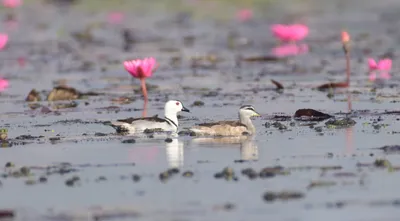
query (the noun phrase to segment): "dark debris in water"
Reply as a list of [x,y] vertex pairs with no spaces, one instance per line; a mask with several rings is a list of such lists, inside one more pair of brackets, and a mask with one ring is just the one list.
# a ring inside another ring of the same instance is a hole
[[350,85],[346,82],[340,82],[336,83],[328,83],[318,86],[317,89],[322,91],[335,89],[336,88],[346,88]]
[[268,56],[269,55],[265,56],[257,56],[241,58],[240,60],[242,61],[249,62],[286,62],[288,59],[284,57]]
[[14,218],[16,214],[14,210],[8,209],[0,209],[0,219],[8,220],[8,219],[12,218],[12,219]]
[[188,178],[190,178],[194,176],[194,173],[191,171],[186,171],[182,173],[182,176]]
[[396,154],[400,153],[400,145],[389,145],[385,146],[382,147],[378,148],[376,148],[382,150],[384,153],[389,154]]
[[224,168],[221,172],[218,172],[213,176],[217,179],[223,178],[228,181],[234,180],[232,181],[238,181],[238,177],[235,174],[235,173],[233,169],[229,167]]
[[325,121],[325,125],[329,128],[338,129],[343,128],[347,128],[355,125],[356,123],[357,122],[350,118],[343,118],[341,119],[331,119],[326,122]]
[[160,181],[165,183],[166,182],[175,175],[179,173],[181,171],[177,168],[172,168],[160,173],[159,176]]
[[286,191],[278,192],[266,191],[268,192],[264,193],[263,198],[266,202],[273,202],[279,200],[284,201],[297,200],[301,199],[305,197],[304,193],[296,191]]
[[217,205],[213,207],[213,210],[216,211],[230,211],[235,209],[236,207],[236,205],[232,203],[226,203],[222,205]]
[[195,107],[200,107],[205,105],[206,104],[202,101],[194,101],[194,103],[190,106]]
[[396,166],[392,165],[392,164],[389,160],[380,158],[378,158],[372,163],[362,163],[358,162],[356,166],[360,168],[365,167],[375,168],[382,169],[386,169],[390,172],[398,171],[400,170],[400,166]]
[[141,180],[141,176],[137,174],[133,174],[132,177],[133,182],[135,182],[135,183],[140,181]]
[[79,176],[74,176],[70,178],[65,181],[65,185],[69,187],[73,187],[77,185],[79,185],[79,184],[81,180]]
[[327,187],[336,186],[337,184],[337,182],[333,181],[312,181],[307,187],[308,190],[316,188]]
[[22,135],[18,136],[14,139],[21,140],[37,140],[45,137],[43,136],[39,136],[25,135]]
[[341,200],[332,202],[328,202],[319,204],[306,204],[306,206],[305,207],[309,209],[314,208],[318,208],[337,209],[341,209],[345,207],[352,206],[363,206],[375,208],[378,207],[396,207],[396,208],[400,206],[400,199],[396,199],[380,200]]
[[258,172],[256,171],[252,168],[247,168],[245,169],[244,169],[241,171],[242,175],[246,176],[251,180],[256,179],[258,176]]
[[136,140],[134,139],[125,139],[127,140],[123,140],[122,143],[127,144],[131,144],[136,143]]
[[262,178],[271,178],[276,176],[277,175],[289,175],[290,173],[289,171],[284,169],[284,168],[280,166],[277,166],[273,167],[266,167],[262,169],[261,170],[259,173],[259,177]]
[[330,115],[313,109],[300,109],[295,112],[294,117],[295,120],[304,121],[322,121],[334,117]]
[[284,86],[279,82],[272,79],[271,78],[271,82],[275,85],[277,90],[283,90],[284,88]]
[[286,115],[274,115],[271,119],[271,120],[280,121],[290,121],[292,120],[292,116]]

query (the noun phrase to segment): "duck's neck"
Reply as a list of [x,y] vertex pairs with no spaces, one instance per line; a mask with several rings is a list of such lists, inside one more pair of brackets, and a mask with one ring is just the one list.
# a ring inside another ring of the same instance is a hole
[[175,125],[177,127],[179,126],[177,117],[177,113],[175,112],[173,112],[165,110],[165,118],[167,118],[172,121]]
[[255,133],[255,128],[250,118],[251,117],[246,117],[242,116],[239,114],[240,123],[244,124],[252,135],[253,134]]

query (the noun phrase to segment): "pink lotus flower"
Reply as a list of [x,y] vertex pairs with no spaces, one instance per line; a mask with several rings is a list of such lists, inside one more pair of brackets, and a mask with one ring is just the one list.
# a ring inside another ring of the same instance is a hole
[[0,91],[2,91],[6,89],[9,85],[9,82],[5,79],[0,78]]
[[348,32],[344,31],[342,31],[341,36],[341,40],[343,44],[345,44],[349,42],[350,40],[350,34],[349,36]]
[[139,78],[144,78],[151,77],[152,75],[153,70],[156,64],[156,62],[155,58],[151,57],[152,58],[146,58],[142,60],[139,59],[135,60],[125,61],[124,64],[125,69],[134,77]]
[[2,3],[4,7],[11,8],[15,8],[21,5],[22,4],[22,0],[2,0]]
[[242,9],[237,12],[236,17],[239,21],[244,22],[249,20],[252,19],[253,15],[253,11],[250,9]]
[[112,24],[119,24],[123,21],[124,17],[124,14],[120,12],[113,12],[108,14],[108,22]]
[[4,49],[8,41],[8,35],[6,34],[0,34],[0,50]]
[[272,50],[272,54],[278,57],[293,56],[306,53],[309,51],[309,48],[307,44],[302,44],[298,45],[294,44],[285,44],[287,45],[283,45],[273,48]]
[[390,59],[383,59],[378,62],[371,58],[368,58],[369,71],[370,71],[369,79],[372,81],[375,81],[377,77],[377,72],[379,72],[379,77],[383,79],[390,79],[392,75],[388,74],[392,67],[392,60]]
[[283,41],[298,41],[303,39],[307,36],[309,32],[309,28],[307,26],[300,24],[287,25],[279,24],[274,24],[276,25],[272,25],[271,30],[274,36],[280,40]]
[[145,81],[146,78],[151,77],[156,64],[156,59],[152,57],[148,58],[146,58],[142,60],[139,59],[135,60],[126,61],[123,63],[125,68],[133,77],[138,78],[140,79],[141,83],[142,91],[145,99],[145,103],[146,105],[148,99],[147,95],[147,91]]

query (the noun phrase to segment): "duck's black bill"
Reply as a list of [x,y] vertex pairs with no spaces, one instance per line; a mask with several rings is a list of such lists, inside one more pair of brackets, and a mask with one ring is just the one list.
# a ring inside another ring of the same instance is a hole
[[180,111],[189,112],[190,112],[190,110],[183,106],[182,110]]

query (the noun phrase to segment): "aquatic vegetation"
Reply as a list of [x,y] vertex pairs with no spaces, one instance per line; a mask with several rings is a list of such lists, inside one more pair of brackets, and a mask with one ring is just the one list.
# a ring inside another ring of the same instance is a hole
[[377,61],[379,62],[376,61],[372,58],[368,58],[368,65],[370,74],[369,75],[369,80],[371,81],[375,81],[377,78],[377,71],[379,74],[379,78],[383,79],[387,79],[386,80],[391,78],[391,76],[389,73],[392,67],[392,60],[390,59],[384,59]]
[[341,35],[342,48],[345,55],[346,65],[346,80],[345,82],[331,83],[324,84],[317,87],[318,90],[324,90],[336,88],[345,88],[349,87],[350,83],[350,77],[351,73],[350,68],[350,36],[347,31],[343,31],[342,30]]
[[151,77],[156,67],[156,59],[152,57],[148,58],[144,58],[143,60],[139,59],[126,61],[123,63],[125,68],[133,77],[138,78],[140,78],[142,91],[145,101],[146,103],[148,100],[147,90],[146,86],[145,79]]
[[253,17],[253,11],[250,9],[242,9],[238,11],[237,10],[236,16],[237,20],[242,21],[240,22],[245,22],[252,19]]
[[21,0],[2,0],[2,3],[4,7],[9,8],[15,8],[20,6],[21,4],[22,6],[23,1]]
[[301,24],[283,25],[285,24],[276,24],[271,26],[271,30],[274,36],[280,40],[280,41],[287,42],[293,42],[302,40],[309,34],[309,30],[308,26]]
[[347,31],[342,31],[341,34],[341,41],[343,46],[343,50],[346,58],[346,82],[348,86],[350,83],[350,58],[349,54],[350,50],[350,36]]
[[110,12],[107,17],[107,21],[111,24],[119,24],[123,22],[125,14],[121,12]]
[[9,39],[8,35],[6,34],[0,34],[0,51],[4,49],[7,44],[7,43]]
[[9,85],[9,81],[5,79],[0,78],[0,92],[5,90]]

